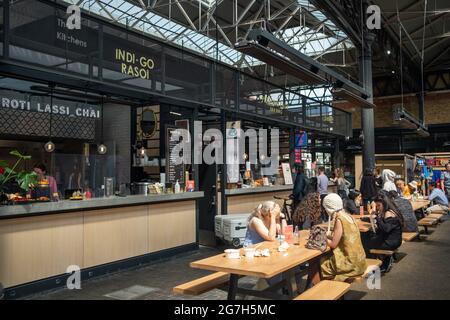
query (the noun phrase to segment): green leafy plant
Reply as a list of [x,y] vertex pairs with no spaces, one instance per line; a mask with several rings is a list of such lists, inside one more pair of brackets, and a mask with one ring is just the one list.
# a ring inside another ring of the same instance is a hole
[[19,172],[16,171],[20,163],[31,159],[31,156],[21,154],[18,150],[14,150],[10,152],[10,155],[15,156],[17,159],[12,167],[9,166],[8,162],[4,160],[0,160],[0,193],[4,193],[6,184],[14,180],[16,181],[22,190],[28,192],[32,186],[36,184],[38,179],[36,173],[34,172],[21,171]]

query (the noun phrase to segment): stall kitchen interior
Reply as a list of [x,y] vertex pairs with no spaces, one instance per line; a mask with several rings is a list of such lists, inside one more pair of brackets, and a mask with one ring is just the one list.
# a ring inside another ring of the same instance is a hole
[[[144,1],[0,0],[0,300],[292,300],[411,300],[450,299],[450,258],[443,247],[450,245],[449,203],[450,191],[450,62],[446,14],[450,8],[446,1],[386,0],[337,1],[303,0]],[[404,281],[426,273],[429,281]]]

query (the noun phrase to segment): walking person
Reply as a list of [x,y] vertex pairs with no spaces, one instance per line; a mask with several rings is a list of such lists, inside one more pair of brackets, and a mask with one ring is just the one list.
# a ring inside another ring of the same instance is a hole
[[361,180],[360,191],[363,199],[364,205],[365,206],[370,202],[374,200],[378,193],[377,190],[376,179],[374,175],[374,171],[370,169],[366,169],[363,176]]
[[296,168],[296,174],[293,191],[293,199],[294,203],[293,210],[295,210],[295,209],[300,202],[304,199],[307,193],[308,182],[305,174],[303,165],[297,165]]

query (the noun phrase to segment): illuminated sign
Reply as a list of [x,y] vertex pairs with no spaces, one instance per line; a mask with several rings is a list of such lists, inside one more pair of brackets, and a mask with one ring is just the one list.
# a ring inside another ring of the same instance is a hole
[[128,75],[132,77],[139,78],[146,80],[150,80],[150,70],[154,69],[155,65],[153,59],[143,56],[139,56],[133,52],[118,48],[115,48],[115,57],[116,61],[120,62],[121,66],[121,73]]

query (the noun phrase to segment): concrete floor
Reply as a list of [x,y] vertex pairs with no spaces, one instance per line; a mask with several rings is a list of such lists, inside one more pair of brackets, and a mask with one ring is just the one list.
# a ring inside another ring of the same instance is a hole
[[[430,236],[422,236],[424,241],[404,243],[399,250],[399,259],[390,272],[381,277],[381,290],[369,290],[364,282],[351,285],[352,289],[346,296],[346,300],[413,299],[450,299],[450,221],[445,221],[435,229],[431,229]],[[173,295],[172,288],[177,285],[210,273],[190,268],[188,263],[218,253],[217,249],[202,247],[199,251],[184,254],[168,260],[137,269],[130,270],[83,282],[81,290],[75,290],[61,289],[26,297],[26,299],[62,300],[69,299],[82,299],[86,300],[111,299],[105,295],[134,286],[140,286],[138,291],[147,289],[147,293],[143,293],[134,298],[147,300],[154,299],[164,300],[179,299],[192,299],[215,300],[226,299],[226,292],[219,290],[214,290],[197,297]],[[255,283],[255,279],[245,278],[241,286],[252,287]]]

